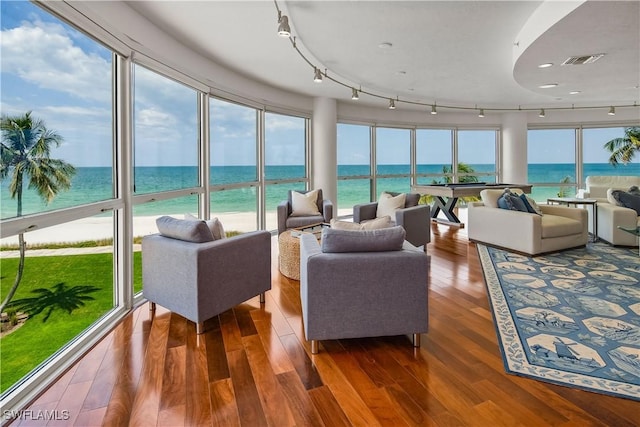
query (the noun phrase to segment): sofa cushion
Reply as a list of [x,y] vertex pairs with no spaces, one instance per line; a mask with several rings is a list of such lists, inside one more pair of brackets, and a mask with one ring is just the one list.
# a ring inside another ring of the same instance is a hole
[[161,216],[156,220],[156,224],[161,235],[171,238],[196,243],[200,243],[212,241],[214,240],[211,231],[205,222],[206,221],[198,220],[178,219],[168,216]]
[[549,238],[560,237],[582,233],[583,229],[583,224],[579,221],[566,217],[555,215],[546,214],[541,216],[542,230],[542,238]]
[[291,194],[292,211],[291,216],[308,216],[321,215],[317,205],[318,195],[318,190],[313,190],[305,193],[301,193],[296,191],[292,191]]
[[[220,220],[215,216],[213,219],[205,221],[206,224],[210,230],[213,236],[213,240],[217,240],[226,238],[226,234],[223,226]],[[200,221],[200,219],[189,213],[186,213],[184,217],[185,220]]]
[[[500,189],[485,189],[481,191],[480,196],[484,206],[495,208],[499,207],[497,202],[504,192],[504,190]],[[509,188],[510,191],[515,194],[521,194],[522,190],[518,188]]]
[[629,191],[614,190],[610,193],[620,207],[621,206],[635,210],[640,216],[640,192],[637,187],[634,186],[629,189]]
[[520,194],[520,198],[525,206],[527,210],[527,212],[542,215],[540,208],[539,208],[534,200],[528,197],[524,194]]
[[396,251],[401,250],[405,239],[405,230],[400,226],[393,226],[395,227],[371,230],[345,230],[329,228],[322,229],[321,244],[322,252],[329,253],[360,252],[369,252]]
[[497,203],[499,208],[524,212],[528,212],[527,207],[519,196],[511,192],[511,190],[507,188],[508,189],[504,189],[503,194],[498,198]]
[[394,224],[389,215],[383,217],[364,221],[360,223],[356,223],[348,221],[341,221],[336,219],[332,219],[330,223],[331,227],[335,229],[348,230],[370,230],[386,228],[393,226]]
[[379,197],[376,214],[376,217],[379,218],[386,216],[395,217],[395,210],[401,209],[405,207],[406,198],[406,194],[402,193],[395,195],[395,196],[387,192],[382,192]]

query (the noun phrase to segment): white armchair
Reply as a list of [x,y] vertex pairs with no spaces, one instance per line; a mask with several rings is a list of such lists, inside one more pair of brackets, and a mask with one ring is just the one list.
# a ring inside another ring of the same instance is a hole
[[630,228],[640,225],[640,217],[636,211],[632,209],[615,205],[610,203],[607,197],[607,190],[612,189],[623,190],[627,191],[632,186],[640,186],[640,177],[636,176],[588,176],[586,179],[586,188],[583,194],[585,198],[593,198],[598,200],[597,207],[598,214],[597,221],[598,237],[601,239],[614,245],[631,246],[637,246],[637,237],[631,234],[618,229],[619,226]]

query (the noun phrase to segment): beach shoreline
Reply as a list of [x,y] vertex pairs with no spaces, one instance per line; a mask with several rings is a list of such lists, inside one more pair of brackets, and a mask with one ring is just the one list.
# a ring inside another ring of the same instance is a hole
[[[113,237],[113,221],[111,217],[89,217],[42,229],[38,229],[25,233],[24,237],[27,244],[42,244],[51,243],[62,244],[66,243],[70,244],[85,241],[109,239]],[[230,212],[212,215],[220,220],[224,227],[225,231],[233,231],[248,232],[256,229],[256,212]],[[156,219],[164,215],[154,215],[150,216],[133,216],[133,234],[135,238],[157,233]],[[0,239],[0,246],[18,245],[18,235]],[[277,221],[276,212],[267,212],[267,225],[277,229]],[[339,216],[352,214],[351,210],[347,209],[338,210]],[[183,215],[169,215],[176,218],[183,218]]]

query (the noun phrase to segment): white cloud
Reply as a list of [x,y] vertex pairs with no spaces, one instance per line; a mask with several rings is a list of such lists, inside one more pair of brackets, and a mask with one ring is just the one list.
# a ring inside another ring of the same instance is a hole
[[268,131],[296,130],[303,130],[305,122],[304,119],[292,117],[274,115],[272,114],[267,114],[265,121],[265,129]]
[[62,25],[35,20],[31,22],[24,21],[21,26],[1,31],[0,48],[2,52],[2,72],[15,74],[24,80],[39,87],[64,92],[79,98],[110,102],[111,92],[111,66],[109,62],[95,53],[87,53],[74,43],[72,37]]

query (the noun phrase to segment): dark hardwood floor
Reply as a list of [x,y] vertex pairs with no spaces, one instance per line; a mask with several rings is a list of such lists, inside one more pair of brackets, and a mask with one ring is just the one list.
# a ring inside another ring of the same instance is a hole
[[[273,239],[273,288],[261,308],[257,297],[205,323],[209,331],[199,336],[195,334],[195,325],[159,307],[152,322],[147,304],[140,306],[28,408],[34,410],[68,410],[70,419],[47,425],[234,426],[338,426],[411,425],[468,426],[627,426],[640,425],[640,403],[505,374],[475,245],[467,241],[466,230],[434,223],[430,253],[429,332],[423,335],[421,348],[415,350],[406,336],[320,342],[320,353],[312,356],[303,335],[298,283],[279,274],[277,267],[277,238]],[[44,425],[33,421],[16,422],[12,425]]]

